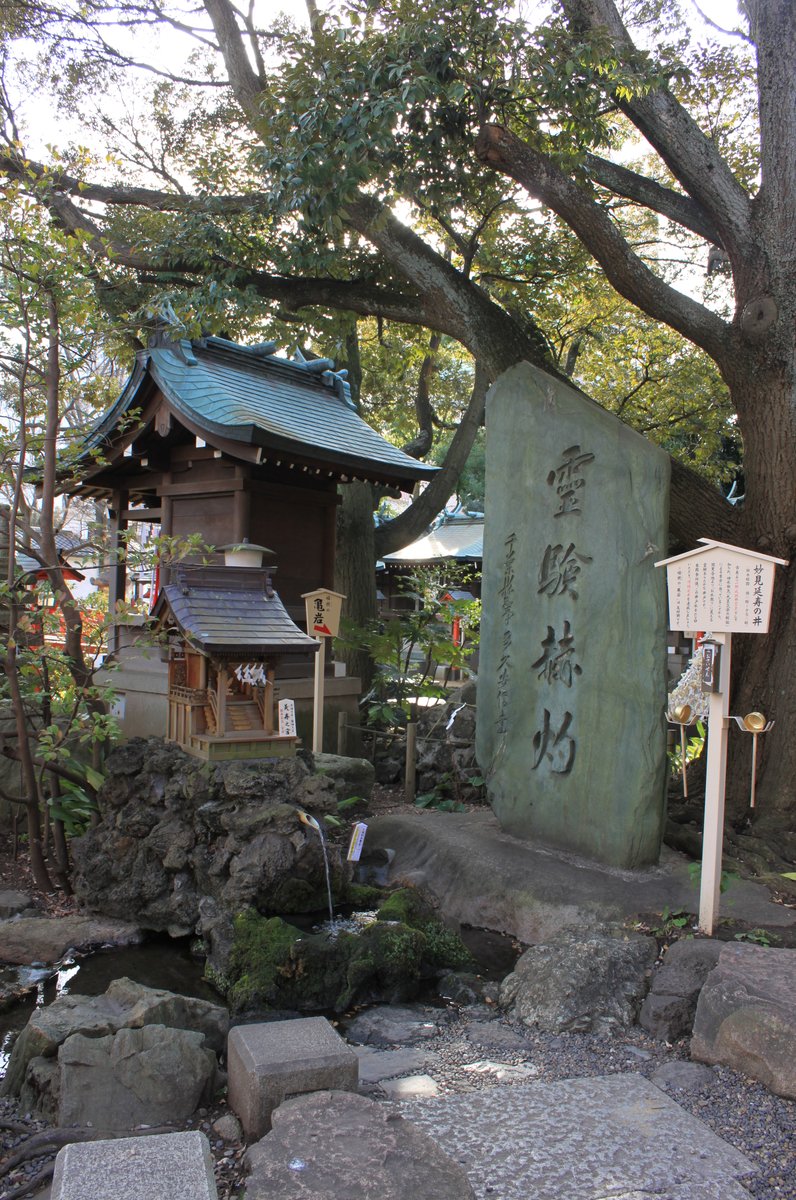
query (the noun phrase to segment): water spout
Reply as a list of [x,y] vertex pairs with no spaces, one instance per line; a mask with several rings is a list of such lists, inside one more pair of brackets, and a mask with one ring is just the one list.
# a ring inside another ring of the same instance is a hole
[[310,828],[315,830],[319,837],[323,858],[327,892],[330,925],[334,926],[334,914],[329,861],[327,848],[322,828],[316,818],[298,808],[298,815],[301,822]]

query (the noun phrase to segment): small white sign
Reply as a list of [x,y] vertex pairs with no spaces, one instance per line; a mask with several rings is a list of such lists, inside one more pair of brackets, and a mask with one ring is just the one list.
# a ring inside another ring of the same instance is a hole
[[110,715],[120,721],[124,721],[126,706],[126,695],[123,693],[118,693],[110,706]]
[[280,736],[295,737],[296,733],[295,704],[293,700],[288,698],[279,701],[278,706],[278,716],[279,732]]
[[358,822],[353,828],[352,834],[347,855],[347,860],[356,862],[359,861],[368,827],[366,822]]

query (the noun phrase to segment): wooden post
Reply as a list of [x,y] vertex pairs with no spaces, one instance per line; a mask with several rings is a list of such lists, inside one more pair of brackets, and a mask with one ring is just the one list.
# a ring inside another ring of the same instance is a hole
[[266,671],[266,675],[267,683],[264,689],[263,702],[264,730],[267,734],[272,735],[275,727],[274,718],[275,696],[275,672],[274,668],[270,667]]
[[123,515],[129,504],[128,492],[115,491],[109,509],[110,526],[109,531],[109,551],[110,555],[108,609],[110,621],[108,650],[112,653],[119,649],[120,639],[118,626],[114,620],[114,614],[118,600],[124,603],[126,590],[126,553],[123,536],[128,524]]
[[313,721],[313,743],[312,748],[314,753],[321,753],[323,744],[324,687],[325,655],[325,637],[319,637],[319,648],[315,658]]
[[226,714],[227,670],[226,665],[219,664],[217,675],[218,685],[218,725],[217,734],[223,738],[226,731]]
[[348,747],[347,744],[347,714],[343,711],[338,712],[337,751],[338,756],[346,756]]
[[699,929],[708,936],[712,935],[719,916],[722,865],[728,728],[732,633],[717,633],[712,636],[721,648],[719,691],[711,693],[709,699],[708,736],[699,919]]
[[416,722],[408,722],[406,728],[405,788],[405,800],[409,803],[414,803],[416,788],[416,740],[417,726]]

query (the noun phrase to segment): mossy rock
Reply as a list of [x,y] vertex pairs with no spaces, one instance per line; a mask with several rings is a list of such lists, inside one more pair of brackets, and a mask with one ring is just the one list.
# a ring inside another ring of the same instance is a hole
[[349,882],[343,889],[340,901],[343,905],[353,908],[359,911],[370,911],[378,909],[383,903],[387,895],[385,889],[373,886]]
[[423,978],[433,975],[440,965],[451,969],[471,961],[458,937],[438,922],[428,922],[423,931],[400,921],[375,922],[356,934],[343,932],[334,940],[325,935],[306,934],[278,918],[265,918],[250,909],[236,917],[226,997],[233,1012],[273,1008],[306,1011],[332,1010],[341,1012],[358,1002],[396,1002],[409,1000],[416,996]]
[[433,907],[417,888],[407,887],[394,891],[381,906],[377,913],[377,921],[398,921],[421,932],[426,940],[424,963],[431,970],[442,968],[458,969],[474,965],[472,957],[457,933],[447,927],[435,914]]

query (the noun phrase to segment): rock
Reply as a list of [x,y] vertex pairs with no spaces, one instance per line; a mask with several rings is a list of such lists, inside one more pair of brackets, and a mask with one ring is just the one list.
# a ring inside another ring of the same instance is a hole
[[471,972],[447,972],[439,978],[437,985],[437,991],[441,997],[460,1005],[474,1005],[483,1000],[486,990],[490,990],[488,982]]
[[392,1005],[374,1007],[353,1019],[346,1028],[346,1036],[350,1042],[382,1046],[401,1045],[415,1045],[429,1040],[439,1035],[441,1024],[451,1018],[442,1010],[418,1006]]
[[650,1077],[653,1083],[668,1091],[692,1091],[713,1085],[717,1082],[715,1074],[711,1068],[698,1063],[677,1061],[662,1064]]
[[225,1141],[234,1142],[240,1142],[243,1138],[243,1131],[240,1123],[237,1117],[232,1113],[227,1113],[213,1122],[212,1127],[213,1131],[221,1138]]
[[29,895],[21,891],[9,890],[2,890],[0,894],[0,919],[12,918],[34,908],[33,900]]
[[246,1200],[307,1200],[315,1195],[326,1200],[443,1200],[474,1200],[475,1194],[462,1167],[448,1156],[428,1135],[381,1104],[351,1093],[322,1092],[288,1101],[274,1112],[272,1131],[248,1150],[246,1160],[251,1173],[246,1185]]
[[467,1040],[475,1045],[486,1048],[505,1050],[527,1050],[529,1044],[527,1038],[517,1031],[496,1020],[494,1021],[472,1021],[465,1030],[465,1036]]
[[56,1055],[59,1047],[67,1038],[78,1032],[96,1039],[116,1031],[123,1024],[122,1012],[104,996],[92,997],[67,995],[59,997],[49,1005],[36,1008],[14,1044],[0,1089],[2,1095],[18,1095],[26,1078],[29,1062],[40,1057],[51,1059]]
[[657,956],[657,946],[653,938],[633,937],[622,940],[599,934],[584,936],[570,935],[553,942],[532,947],[520,957],[513,972],[504,980],[500,990],[500,1003],[526,1025],[537,1026],[547,1032],[606,1032],[633,1024],[648,984],[648,975]]
[[69,949],[85,951],[102,946],[124,946],[138,944],[143,940],[143,933],[138,926],[121,919],[108,920],[82,915],[55,918],[23,916],[0,922],[0,961],[13,964],[54,963],[60,960]]
[[149,988],[125,977],[111,982],[104,995],[109,1001],[125,1011],[123,1028],[141,1028],[148,1025],[159,1025],[174,1029],[197,1032],[202,1035],[208,1047],[219,1055],[224,1053],[229,1029],[229,1015],[226,1008],[198,998],[185,996],[162,989]]
[[123,977],[111,983],[105,994],[95,997],[68,995],[59,997],[50,1004],[36,1009],[14,1044],[0,1091],[1,1095],[15,1095],[21,1091],[31,1060],[40,1057],[52,1059],[66,1039],[78,1034],[93,1038],[114,1034],[120,1029],[155,1024],[197,1032],[213,1050],[224,1051],[229,1016],[226,1009],[201,1000],[143,986]]
[[58,1110],[60,1091],[60,1075],[57,1058],[35,1057],[28,1064],[27,1072],[19,1094],[19,1103],[20,1111],[28,1113],[36,1112],[40,1118],[55,1126],[58,1121]]
[[671,1043],[691,1033],[699,993],[710,972],[718,961],[722,943],[708,939],[683,939],[675,942],[668,949],[661,967],[653,973],[650,991],[643,1002],[639,1016],[639,1024],[655,1037]]
[[396,1101],[433,1098],[439,1095],[439,1088],[435,1080],[429,1074],[420,1074],[397,1078],[381,1080],[380,1087],[389,1099]]
[[115,1034],[99,1038],[89,1038],[79,1034],[69,1037],[59,1049],[58,1060],[60,1078],[58,1125],[89,1124],[106,1132],[122,1132],[143,1125],[173,1124],[187,1119],[201,1103],[212,1098],[215,1082],[216,1056],[205,1047],[201,1033],[150,1025],[140,1029],[121,1029]]
[[539,1068],[529,1064],[521,1064],[517,1065],[487,1060],[479,1060],[461,1067],[464,1072],[482,1075],[494,1075],[498,1082],[524,1082],[539,1075]]
[[[174,936],[200,931],[209,937],[214,969],[223,975],[228,964],[230,918],[251,906],[265,915],[322,910],[326,904],[326,881],[322,849],[317,834],[298,821],[299,808],[320,814],[333,811],[338,803],[333,779],[315,774],[301,758],[228,763],[212,768],[156,738],[132,740],[109,755],[106,782],[98,796],[102,819],[98,826],[72,842],[75,893],[83,907],[113,917],[131,917],[148,930],[165,931]],[[328,840],[333,893],[337,899],[345,897],[353,870],[332,835]]]
[[736,944],[722,946],[716,967],[711,971],[699,996],[691,1044],[691,1057],[707,1064],[723,1064],[758,1079],[775,1094],[796,1100],[796,950]]
[[314,753],[313,757],[316,771],[322,776],[328,777],[333,783],[338,802],[356,796],[366,799],[370,799],[375,781],[375,768],[369,760],[322,753]]

